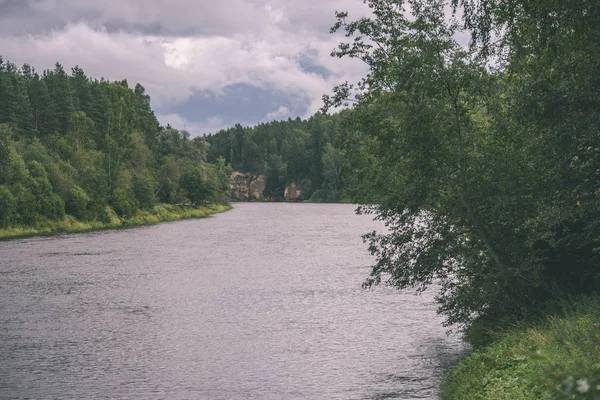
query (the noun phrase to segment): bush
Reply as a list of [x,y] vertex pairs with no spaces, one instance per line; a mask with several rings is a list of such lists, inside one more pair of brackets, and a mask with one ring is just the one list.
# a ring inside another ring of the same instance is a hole
[[90,201],[90,197],[86,194],[84,190],[78,186],[74,186],[69,193],[66,204],[66,210],[68,214],[72,215],[81,220],[87,219],[87,208]]
[[36,161],[30,161],[27,165],[28,170],[31,176],[32,177],[36,179],[39,178],[46,179],[47,181],[47,173],[44,167],[40,162]]
[[57,194],[53,192],[49,192],[39,199],[40,209],[40,214],[45,217],[51,220],[60,220],[64,218],[65,214],[65,204],[61,197]]
[[16,210],[18,215],[17,219],[19,223],[27,225],[34,224],[38,215],[39,205],[36,200],[36,197],[31,190],[22,184],[18,183],[12,187],[12,192],[16,201]]
[[148,209],[152,207],[155,203],[155,198],[154,194],[156,189],[156,183],[154,179],[147,174],[135,174],[132,180],[132,187],[134,195],[136,199],[143,208]]
[[0,185],[0,227],[5,227],[9,226],[17,214],[16,210],[17,204],[15,198],[6,186]]
[[180,186],[187,191],[188,197],[192,202],[197,203],[205,199],[207,193],[207,189],[203,175],[199,168],[192,168],[185,171],[182,175],[180,181]]
[[139,204],[134,195],[132,191],[127,191],[123,189],[116,189],[113,194],[111,203],[114,209],[120,217],[121,216],[128,217],[133,215],[138,208],[139,210]]

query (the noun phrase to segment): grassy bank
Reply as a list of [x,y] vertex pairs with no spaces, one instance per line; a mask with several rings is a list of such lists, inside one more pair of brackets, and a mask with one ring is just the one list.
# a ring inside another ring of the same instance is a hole
[[60,233],[67,233],[82,232],[94,230],[114,229],[154,224],[162,222],[206,217],[210,215],[223,212],[230,209],[231,205],[213,205],[194,208],[164,204],[159,204],[148,210],[140,210],[134,215],[128,218],[120,218],[111,209],[109,222],[94,221],[90,222],[79,221],[69,215],[63,221],[41,221],[35,226],[13,227],[4,229],[0,229],[0,240],[12,239],[33,236],[50,235]]
[[535,324],[529,328],[519,327],[508,333],[489,347],[476,351],[461,361],[446,377],[440,395],[440,399],[524,399],[600,399],[600,297],[579,300],[575,306],[568,307],[562,315],[550,317],[545,321]]

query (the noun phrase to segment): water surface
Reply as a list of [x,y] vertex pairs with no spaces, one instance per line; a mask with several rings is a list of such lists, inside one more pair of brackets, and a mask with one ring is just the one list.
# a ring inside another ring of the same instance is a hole
[[462,353],[464,347],[456,337],[447,337],[430,294],[420,296],[383,287],[364,292],[360,286],[368,274],[371,261],[360,235],[382,227],[365,216],[355,216],[351,205],[237,203],[232,211],[205,219],[166,223],[150,227],[0,242],[0,399],[86,399],[398,399],[433,398],[442,371]]

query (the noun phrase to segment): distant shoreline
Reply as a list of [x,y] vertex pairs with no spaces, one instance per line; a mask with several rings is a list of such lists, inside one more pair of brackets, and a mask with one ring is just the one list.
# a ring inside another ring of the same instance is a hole
[[154,206],[151,210],[140,210],[136,214],[129,218],[121,218],[115,217],[109,222],[93,221],[89,222],[79,221],[68,215],[64,220],[58,221],[49,221],[43,222],[36,226],[15,227],[0,229],[0,241],[4,241],[39,236],[49,236],[68,233],[80,233],[94,231],[131,228],[173,221],[203,218],[230,210],[232,206],[228,204],[225,205],[221,204],[204,206],[195,208],[162,204]]
[[352,204],[357,205],[359,204],[349,200],[327,201],[315,201],[311,200],[295,201],[288,201],[284,199],[254,199],[252,200],[229,200],[229,203],[233,204],[246,203],[274,203],[279,204],[283,203],[294,204]]

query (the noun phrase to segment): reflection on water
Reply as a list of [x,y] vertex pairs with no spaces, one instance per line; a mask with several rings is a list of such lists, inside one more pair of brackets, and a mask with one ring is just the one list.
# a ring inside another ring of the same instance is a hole
[[0,398],[288,399],[400,399],[433,398],[443,370],[453,363],[465,348],[456,337],[447,337],[430,295],[416,295],[383,287],[365,292],[359,287],[368,273],[371,260],[359,235],[381,227],[367,218],[353,215],[353,206],[305,204],[236,204],[233,211],[206,219],[177,222],[136,229],[38,238],[0,243]]

